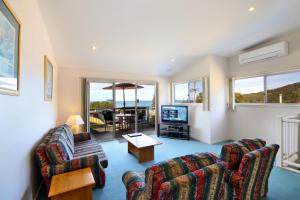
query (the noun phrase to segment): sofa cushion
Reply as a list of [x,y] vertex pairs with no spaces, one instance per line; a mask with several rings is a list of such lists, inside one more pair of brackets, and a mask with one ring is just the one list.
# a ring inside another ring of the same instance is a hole
[[72,132],[70,133],[68,129],[69,129],[68,125],[61,125],[51,130],[51,134],[54,135],[61,135],[65,140],[66,144],[67,144],[69,149],[72,153],[73,155],[74,153],[74,138]]
[[50,162],[50,161],[47,156],[46,149],[46,147],[51,137],[51,134],[48,132],[44,137],[41,142],[37,147],[35,152],[36,154],[36,158],[38,163],[40,167],[44,165],[48,165]]
[[64,124],[63,127],[65,131],[67,137],[73,148],[74,148],[74,136],[72,131],[70,127],[71,126],[69,126],[66,124]]
[[228,165],[228,169],[233,170],[237,170],[243,157],[243,155],[257,149],[262,147],[265,146],[266,142],[262,140],[258,139],[244,139],[242,140],[223,145],[221,152],[221,159],[227,163]]
[[73,159],[73,155],[68,146],[65,139],[62,135],[54,133],[46,146],[46,150],[47,156],[51,163],[54,164],[58,164],[62,163],[66,160],[69,159],[67,160]]
[[74,152],[74,159],[83,157],[91,155],[98,155],[99,160],[102,167],[106,168],[108,165],[108,163],[106,155],[101,145],[96,142],[97,141],[91,140],[86,140],[86,141],[75,143]]
[[211,153],[200,153],[196,154],[188,155],[179,157],[156,164],[146,169],[145,173],[145,177],[146,186],[145,191],[146,199],[151,199],[151,196],[155,198],[158,194],[158,190],[162,183],[170,180],[177,177],[197,170],[212,164],[216,163],[218,160],[217,156]]

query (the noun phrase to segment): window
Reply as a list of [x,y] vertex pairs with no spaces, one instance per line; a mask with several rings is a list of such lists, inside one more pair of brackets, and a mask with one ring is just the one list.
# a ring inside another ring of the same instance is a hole
[[286,73],[282,74],[270,75],[266,77],[267,91],[267,103],[300,103],[300,72],[294,72],[292,73]]
[[190,82],[189,85],[189,92],[190,102],[199,103],[203,103],[203,90],[202,81],[198,80],[196,81]]
[[264,103],[264,77],[260,76],[262,77],[257,77],[241,79],[237,80],[234,81],[235,97],[235,103]]
[[203,103],[203,85],[201,80],[197,80],[195,81],[191,81],[183,83],[175,83],[174,86],[174,98],[175,96],[174,102],[177,103]]
[[235,103],[300,103],[300,71],[292,72],[277,74],[254,77],[234,80],[234,89]]
[[187,82],[185,83],[179,83],[174,85],[174,91],[175,103],[188,103],[189,101],[189,83]]

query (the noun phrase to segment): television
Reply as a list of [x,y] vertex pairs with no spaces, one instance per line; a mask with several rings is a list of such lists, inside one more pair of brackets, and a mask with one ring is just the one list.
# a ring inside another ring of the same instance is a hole
[[165,123],[188,123],[188,106],[166,105],[162,105],[161,108],[161,121]]

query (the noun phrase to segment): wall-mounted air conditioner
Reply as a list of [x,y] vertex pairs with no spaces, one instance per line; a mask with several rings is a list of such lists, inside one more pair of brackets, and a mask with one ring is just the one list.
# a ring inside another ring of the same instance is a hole
[[275,57],[279,57],[288,55],[288,43],[286,42],[282,42],[275,44],[258,49],[244,53],[239,55],[239,60],[240,64],[244,64],[252,62]]

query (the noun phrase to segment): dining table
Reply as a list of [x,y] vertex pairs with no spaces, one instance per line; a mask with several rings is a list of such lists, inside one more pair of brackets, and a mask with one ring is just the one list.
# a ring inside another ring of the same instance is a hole
[[119,130],[125,131],[123,130],[129,130],[132,123],[133,125],[135,120],[135,115],[133,114],[125,114],[121,113],[119,114],[115,114],[116,122],[118,122],[119,126]]

